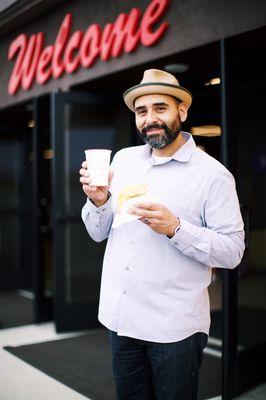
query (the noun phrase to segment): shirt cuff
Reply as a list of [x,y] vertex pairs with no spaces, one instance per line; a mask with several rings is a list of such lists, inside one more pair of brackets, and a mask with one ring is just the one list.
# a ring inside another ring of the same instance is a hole
[[100,214],[107,210],[111,207],[111,195],[109,191],[109,196],[107,201],[103,205],[98,207],[88,198],[87,199],[86,203],[84,207],[85,208],[90,212],[95,212],[96,214]]
[[200,234],[201,228],[197,226],[192,224],[184,219],[179,217],[180,223],[180,228],[176,233],[170,240],[171,245],[172,244],[180,250],[183,251],[185,250],[196,242],[197,242]]

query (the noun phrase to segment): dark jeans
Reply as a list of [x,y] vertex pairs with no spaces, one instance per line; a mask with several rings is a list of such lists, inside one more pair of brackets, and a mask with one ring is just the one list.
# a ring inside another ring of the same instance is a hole
[[113,331],[109,331],[109,335],[113,358],[113,373],[115,380],[118,400],[197,400],[199,370],[201,363],[203,350],[207,342],[207,335],[203,333],[197,333],[181,341],[170,343],[157,343],[120,336]]

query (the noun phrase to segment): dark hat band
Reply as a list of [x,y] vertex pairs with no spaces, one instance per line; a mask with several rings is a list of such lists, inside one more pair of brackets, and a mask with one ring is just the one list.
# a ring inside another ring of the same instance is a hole
[[161,86],[170,87],[176,89],[182,90],[184,91],[192,97],[192,95],[190,91],[185,88],[181,86],[167,83],[151,82],[147,83],[136,85],[128,89],[124,92],[123,97],[125,98],[126,95],[132,91],[138,88],[144,87],[147,86]]

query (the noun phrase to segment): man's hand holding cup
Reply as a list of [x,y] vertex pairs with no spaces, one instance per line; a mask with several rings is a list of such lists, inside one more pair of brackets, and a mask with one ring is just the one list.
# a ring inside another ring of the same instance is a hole
[[80,181],[82,185],[82,188],[87,197],[93,202],[96,207],[99,207],[106,203],[108,199],[109,195],[109,190],[111,183],[113,175],[113,171],[109,170],[108,177],[108,182],[106,186],[99,186],[93,185],[93,178],[90,173],[88,169],[88,163],[89,162],[85,161],[82,163],[82,167],[79,172],[81,176],[80,177]]

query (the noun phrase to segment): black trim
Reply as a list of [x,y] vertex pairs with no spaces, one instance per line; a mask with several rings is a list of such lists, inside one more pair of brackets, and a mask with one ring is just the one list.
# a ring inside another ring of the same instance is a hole
[[[222,399],[225,400],[233,399],[237,394],[237,384],[238,332],[238,268],[232,270],[224,269],[223,272],[223,341],[222,364]],[[221,98],[221,115],[222,125],[221,148],[221,159],[226,168],[232,171],[233,156],[230,151],[232,139],[234,135],[233,120],[235,113],[232,99],[234,91],[233,81],[232,77],[233,71],[233,64],[232,66],[233,54],[230,39],[221,39],[220,44]]]
[[126,90],[123,95],[123,98],[125,98],[128,93],[139,88],[147,86],[161,86],[170,87],[176,89],[182,90],[184,91],[191,96],[191,100],[193,97],[190,91],[187,89],[181,86],[172,84],[155,82],[150,82],[148,83],[147,83],[136,85]]

